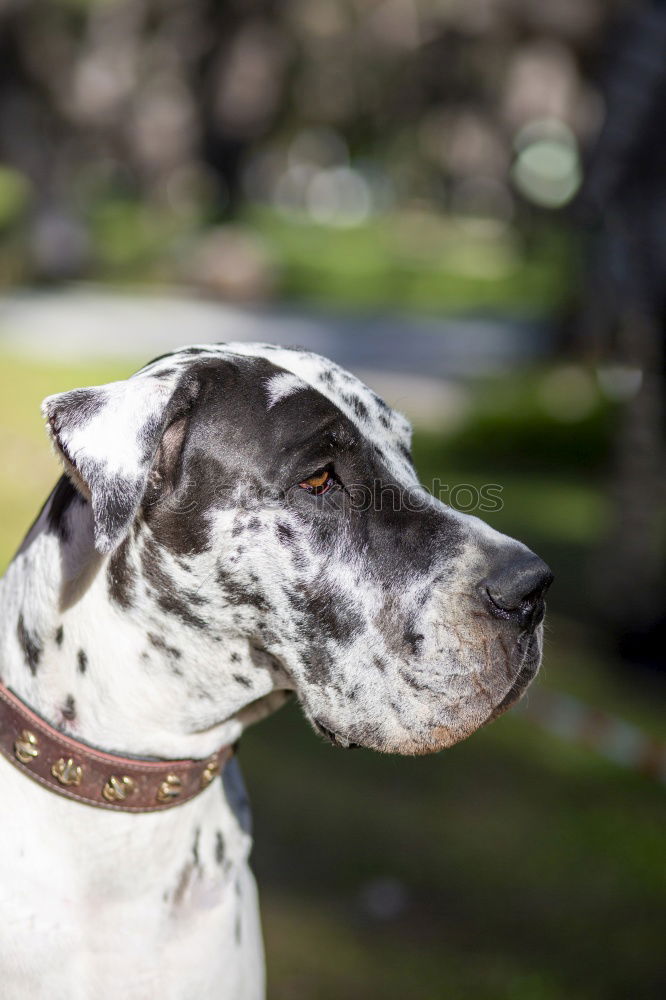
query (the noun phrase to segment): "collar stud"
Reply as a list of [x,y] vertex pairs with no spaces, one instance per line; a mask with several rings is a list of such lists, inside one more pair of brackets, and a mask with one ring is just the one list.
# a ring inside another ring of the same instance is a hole
[[112,774],[102,789],[102,794],[105,799],[110,802],[124,802],[136,789],[136,782],[130,777],[126,775],[119,778]]
[[52,766],[51,771],[52,775],[64,786],[76,786],[80,785],[82,779],[83,773],[81,766],[75,764],[71,757],[66,760],[62,757]]
[[14,744],[14,753],[16,758],[22,763],[27,764],[39,756],[40,752],[36,735],[28,729],[23,729],[19,738],[17,738]]

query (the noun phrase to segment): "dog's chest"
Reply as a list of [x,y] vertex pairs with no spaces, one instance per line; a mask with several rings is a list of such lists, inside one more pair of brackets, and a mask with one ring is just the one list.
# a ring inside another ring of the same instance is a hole
[[0,778],[7,807],[0,830],[0,946],[3,974],[3,996],[25,1000],[153,1000],[158,996],[167,1000],[230,1000],[261,997],[262,961],[255,888],[246,862],[250,844],[218,788],[169,813],[137,815],[99,811],[58,797],[27,780],[5,761],[0,759]]

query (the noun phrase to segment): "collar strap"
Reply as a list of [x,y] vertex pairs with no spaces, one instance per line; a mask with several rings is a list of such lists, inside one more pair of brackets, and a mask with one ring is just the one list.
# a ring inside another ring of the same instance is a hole
[[0,684],[0,753],[21,771],[50,790],[71,799],[97,807],[129,812],[151,812],[165,810],[190,800],[206,788],[221,771],[234,749],[227,745],[205,760],[145,760],[129,758],[100,751],[61,733],[38,716],[4,686]]

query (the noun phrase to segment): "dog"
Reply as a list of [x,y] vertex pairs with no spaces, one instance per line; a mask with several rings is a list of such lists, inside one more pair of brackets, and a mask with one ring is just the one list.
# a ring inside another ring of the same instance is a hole
[[[549,568],[524,545],[441,503],[420,485],[411,460],[409,422],[350,374],[324,358],[299,349],[234,343],[184,348],[150,363],[124,382],[64,392],[44,400],[43,412],[64,472],[0,584],[1,633],[0,678],[8,715],[0,758],[2,813],[0,868],[2,1000],[260,1000],[264,995],[264,966],[256,890],[248,862],[251,841],[247,803],[235,755],[219,768],[245,729],[294,695],[315,731],[341,748],[359,746],[387,753],[426,754],[451,746],[505,711],[520,697],[540,667],[545,592],[552,578]],[[98,798],[91,778],[86,800],[84,770],[112,768]],[[202,787],[177,801],[190,775],[199,775]],[[162,769],[151,792],[151,769]],[[146,807],[131,806],[132,791]]]

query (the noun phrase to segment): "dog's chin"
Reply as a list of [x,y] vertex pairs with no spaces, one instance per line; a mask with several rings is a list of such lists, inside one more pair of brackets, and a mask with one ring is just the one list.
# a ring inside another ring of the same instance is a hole
[[540,637],[531,635],[512,685],[489,711],[487,703],[469,701],[460,717],[452,720],[446,725],[436,723],[427,729],[414,734],[402,732],[392,737],[386,731],[385,727],[369,723],[361,726],[356,725],[343,731],[328,719],[312,718],[313,727],[332,745],[340,749],[352,749],[360,747],[378,752],[410,756],[428,755],[454,746],[503,714],[519,701],[538,672],[541,660],[541,646]]

